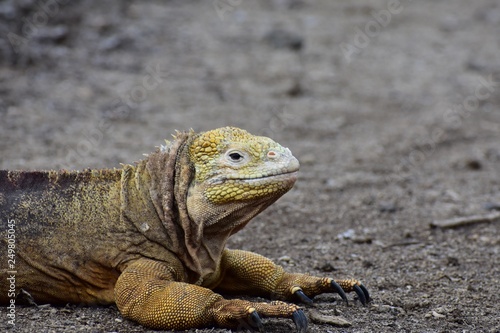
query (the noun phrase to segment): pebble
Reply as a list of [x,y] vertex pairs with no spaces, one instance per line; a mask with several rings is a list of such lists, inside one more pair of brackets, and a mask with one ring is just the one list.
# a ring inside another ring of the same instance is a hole
[[429,314],[431,315],[426,315],[426,317],[431,317],[431,316],[438,319],[445,318],[446,316],[435,311],[433,311]]
[[349,229],[344,232],[337,235],[337,238],[340,239],[351,239],[355,237],[355,230],[353,229]]
[[353,237],[352,239],[353,243],[358,244],[371,244],[373,242],[373,238],[369,236],[359,236],[357,237]]
[[399,209],[395,203],[383,201],[379,203],[379,211],[383,213],[393,213],[397,211]]
[[65,25],[56,25],[58,26],[44,27],[39,29],[35,36],[39,40],[44,41],[61,42],[68,37],[69,31],[68,27]]
[[446,259],[447,263],[447,266],[460,266],[460,262],[458,258],[450,256],[449,255]]
[[482,169],[482,165],[481,161],[480,161],[476,159],[470,159],[466,161],[466,165],[469,170],[477,171]]
[[341,327],[347,327],[352,326],[352,324],[344,318],[339,316],[335,316],[327,315],[322,314],[316,310],[310,310],[309,312],[309,316],[312,322],[320,324],[328,324]]
[[500,202],[488,202],[483,205],[483,206],[485,210],[491,210],[489,211],[496,210],[500,211]]
[[326,272],[327,273],[335,271],[337,269],[330,263],[326,263],[320,267],[319,268],[322,272]]
[[389,305],[385,304],[381,304],[383,305],[373,305],[373,306],[377,311],[381,313],[388,312],[398,315],[401,314],[405,314],[405,310],[403,308]]
[[116,49],[120,47],[124,41],[122,37],[117,35],[113,35],[103,39],[99,44],[98,47],[100,51],[108,51]]
[[278,262],[283,265],[285,264],[289,266],[293,266],[295,265],[295,261],[290,257],[286,255],[279,258],[278,257]]
[[264,40],[267,44],[277,49],[288,49],[294,51],[299,51],[303,48],[304,42],[304,38],[301,36],[295,33],[281,29],[273,29],[265,35]]

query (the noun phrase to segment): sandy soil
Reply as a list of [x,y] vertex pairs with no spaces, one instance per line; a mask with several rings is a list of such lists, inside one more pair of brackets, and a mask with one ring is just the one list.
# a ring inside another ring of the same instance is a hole
[[[232,124],[256,134],[268,135],[291,149],[301,162],[301,175],[295,188],[230,240],[230,246],[258,252],[284,265],[290,271],[337,277],[354,277],[362,280],[374,296],[372,304],[364,308],[355,300],[347,308],[335,294],[316,297],[317,310],[329,315],[339,314],[353,324],[345,329],[311,322],[309,332],[500,332],[500,237],[498,221],[448,229],[429,227],[433,220],[498,212],[500,206],[500,4],[496,0],[416,1],[317,1],[285,0],[263,1],[74,1],[0,1],[0,169],[111,168],[138,160],[177,129],[205,130]],[[0,311],[0,329],[21,332],[149,332],[138,325],[122,318],[115,307],[94,308],[70,305],[66,307],[18,308],[15,329],[8,328],[4,306]],[[290,320],[266,320],[267,332],[291,332]],[[228,332],[217,328],[189,332]]]

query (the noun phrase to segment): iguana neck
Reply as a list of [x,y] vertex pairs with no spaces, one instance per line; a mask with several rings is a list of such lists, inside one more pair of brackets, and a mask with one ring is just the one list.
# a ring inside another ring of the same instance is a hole
[[211,243],[208,249],[203,242],[203,226],[191,220],[187,208],[187,197],[190,184],[194,174],[188,155],[184,150],[190,134],[186,133],[180,133],[173,142],[151,154],[145,159],[139,162],[135,166],[125,165],[122,172],[121,207],[121,217],[124,222],[133,224],[137,230],[149,240],[155,242],[175,255],[185,266],[191,279],[196,281],[215,271],[218,265],[227,237]]
[[[176,253],[179,246],[178,238],[183,234],[180,229],[175,227],[175,223],[164,223],[165,215],[161,206],[154,198],[156,195],[155,190],[152,186],[152,179],[146,167],[147,161],[141,161],[135,166],[127,165],[123,167],[121,185],[121,219],[126,223],[133,224],[137,230],[149,240],[158,244],[172,252]],[[171,220],[176,220],[176,215],[172,209]],[[169,193],[164,194],[169,196]]]

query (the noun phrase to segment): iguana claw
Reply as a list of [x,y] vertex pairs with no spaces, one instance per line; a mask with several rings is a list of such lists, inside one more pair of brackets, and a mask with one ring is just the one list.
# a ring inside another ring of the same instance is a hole
[[308,324],[308,322],[307,318],[304,313],[303,310],[299,309],[295,311],[294,311],[292,315],[292,318],[295,324],[297,329],[297,333],[306,333]]
[[297,289],[294,293],[298,298],[301,302],[309,305],[313,304],[313,303],[312,299],[305,295],[305,293],[301,290],[303,289]]
[[347,304],[348,304],[348,300],[346,295],[342,287],[336,282],[332,279],[330,284],[331,286],[340,296],[346,303]]
[[249,318],[252,325],[252,326],[257,327],[258,331],[262,333],[264,333],[264,327],[261,319],[257,311],[254,311],[250,313],[250,318]]
[[354,284],[353,289],[356,293],[357,294],[360,301],[363,305],[366,305],[367,301],[365,295],[363,291],[360,287],[359,285],[355,285]]
[[368,290],[364,287],[365,286],[361,284],[355,286],[354,289],[358,296],[358,297],[363,305],[365,305],[370,302],[370,296]]

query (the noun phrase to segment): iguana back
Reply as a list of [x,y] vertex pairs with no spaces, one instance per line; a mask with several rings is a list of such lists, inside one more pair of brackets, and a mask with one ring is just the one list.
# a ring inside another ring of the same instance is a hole
[[[5,267],[6,262],[2,262],[2,276],[7,275],[7,271],[16,271],[16,287],[29,291],[34,298],[53,303],[110,303],[114,302],[113,288],[119,273],[115,263],[120,259],[120,253],[109,244],[119,240],[120,235],[125,235],[126,227],[119,224],[120,212],[120,170],[107,170],[89,171],[82,172],[52,171],[0,171],[0,215],[2,219],[1,228],[2,236],[6,234],[8,221],[14,222],[15,244],[15,255],[12,267]],[[0,301],[7,302],[7,292],[1,284]],[[1,237],[2,248],[7,248],[6,237]]]

